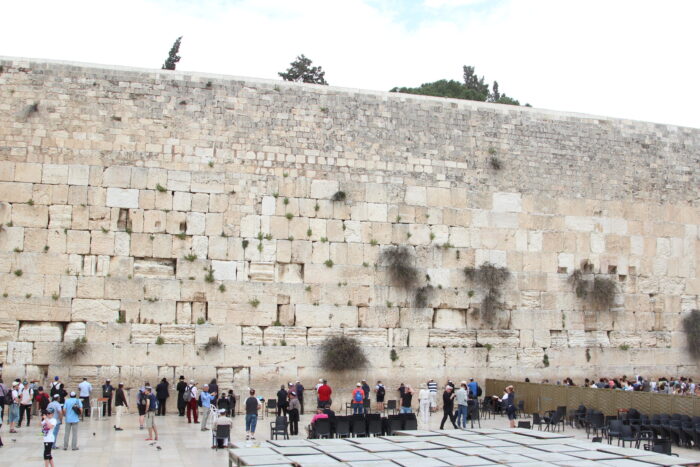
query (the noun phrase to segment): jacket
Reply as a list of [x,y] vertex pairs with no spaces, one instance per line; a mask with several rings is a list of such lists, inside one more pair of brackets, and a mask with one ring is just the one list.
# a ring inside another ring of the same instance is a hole
[[167,382],[160,382],[156,387],[156,397],[159,399],[166,399],[169,397],[168,384]]

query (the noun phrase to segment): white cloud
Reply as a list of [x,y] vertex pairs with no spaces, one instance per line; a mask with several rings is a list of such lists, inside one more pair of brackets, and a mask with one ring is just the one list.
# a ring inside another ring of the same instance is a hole
[[387,11],[366,0],[324,1],[251,0],[190,2],[170,0],[150,1],[124,0],[119,2],[28,0],[3,4],[4,25],[0,32],[2,54],[159,68],[176,36],[184,35],[178,69],[272,78],[302,52],[326,70],[326,77],[332,85],[385,90],[397,85],[414,85],[443,78],[461,79],[461,66],[469,63],[489,81],[498,79],[502,92],[540,107],[700,127],[700,94],[694,90],[700,77],[700,64],[694,59],[697,42],[695,23],[700,14],[700,2],[586,1],[530,0],[493,3],[474,0],[428,0],[412,9]]

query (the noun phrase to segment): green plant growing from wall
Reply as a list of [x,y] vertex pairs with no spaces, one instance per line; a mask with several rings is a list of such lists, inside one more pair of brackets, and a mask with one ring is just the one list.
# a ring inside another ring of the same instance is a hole
[[65,360],[73,360],[79,356],[85,354],[87,349],[87,339],[84,335],[83,337],[77,338],[73,341],[69,343],[63,344],[59,352],[60,357]]
[[576,295],[580,299],[589,300],[594,307],[599,310],[609,310],[614,304],[616,295],[618,291],[618,286],[616,281],[608,277],[595,274],[593,264],[586,260],[581,263],[581,268],[574,270],[568,279]]
[[482,317],[487,323],[492,324],[498,312],[502,310],[504,305],[501,300],[502,286],[507,282],[510,277],[510,271],[504,267],[499,267],[489,262],[485,262],[479,268],[467,267],[463,270],[467,280],[478,285],[485,290],[484,297],[481,302],[480,313]]
[[549,367],[550,365],[550,363],[548,355],[545,353],[544,353],[542,362],[545,368]]
[[196,324],[200,325],[204,325],[206,322],[205,318],[203,317],[199,317],[197,320]]
[[334,371],[338,372],[359,369],[365,366],[367,362],[367,358],[362,347],[357,339],[347,336],[332,336],[325,339],[320,348],[320,366],[327,371]]
[[218,337],[219,336],[213,336],[208,339],[208,340],[206,344],[204,345],[203,350],[208,353],[209,352],[216,349],[221,348],[223,344],[222,343]]
[[164,344],[164,340],[162,336],[158,336],[155,342],[156,345],[162,345]]
[[420,275],[418,270],[414,267],[415,259],[411,249],[405,246],[400,246],[396,245],[383,250],[380,256],[380,264],[386,267],[391,281],[396,286],[408,291],[414,288],[418,283]]
[[215,279],[214,280],[214,275],[212,266],[209,266],[208,270],[207,268],[207,273],[204,278],[205,282],[209,283],[213,283]]
[[392,362],[396,362],[399,358],[398,354],[395,349],[392,348],[390,352],[390,358]]
[[591,357],[590,349],[588,347],[585,352],[586,361],[590,363]]
[[347,194],[343,191],[337,191],[332,195],[331,200],[334,202],[345,202],[347,198]]
[[689,354],[696,359],[700,359],[700,310],[694,308],[682,321],[684,332],[685,330]]
[[248,303],[254,308],[256,308],[259,306],[260,302],[257,298],[253,298],[255,299],[251,299]]

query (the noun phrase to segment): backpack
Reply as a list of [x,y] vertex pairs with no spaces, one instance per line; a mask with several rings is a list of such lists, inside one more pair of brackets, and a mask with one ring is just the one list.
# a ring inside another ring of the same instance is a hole
[[385,388],[382,386],[380,386],[377,390],[377,396],[380,397],[384,397],[385,393]]
[[482,389],[478,384],[477,386],[477,397],[480,397],[482,394]]
[[192,387],[187,387],[184,393],[183,394],[183,401],[188,402],[192,399]]
[[363,401],[363,395],[361,391],[355,391],[353,398],[356,403],[364,402]]
[[13,401],[12,396],[12,391],[4,388],[5,387],[1,387],[0,389],[3,393],[1,403],[2,401],[3,405],[8,405],[8,406],[12,405]]

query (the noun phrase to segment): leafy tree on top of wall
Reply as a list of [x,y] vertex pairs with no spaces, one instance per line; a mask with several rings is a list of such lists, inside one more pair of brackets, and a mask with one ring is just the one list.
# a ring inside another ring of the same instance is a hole
[[280,72],[277,74],[286,81],[292,81],[324,85],[328,85],[325,79],[325,73],[320,66],[312,66],[312,60],[306,57],[303,55],[298,56],[295,61],[290,63],[290,68],[288,68],[286,72]]
[[484,77],[477,77],[474,67],[465,65],[463,68],[463,83],[453,80],[440,80],[429,83],[425,83],[417,87],[395,87],[389,91],[394,92],[445,97],[469,100],[515,105],[520,105],[518,100],[512,98],[500,92],[498,82],[494,81],[491,91],[488,84],[484,82]]
[[179,36],[176,40],[171,48],[169,52],[168,57],[165,62],[162,66],[162,69],[167,70],[176,70],[176,64],[180,61],[181,57],[178,55],[182,37],[183,36]]

